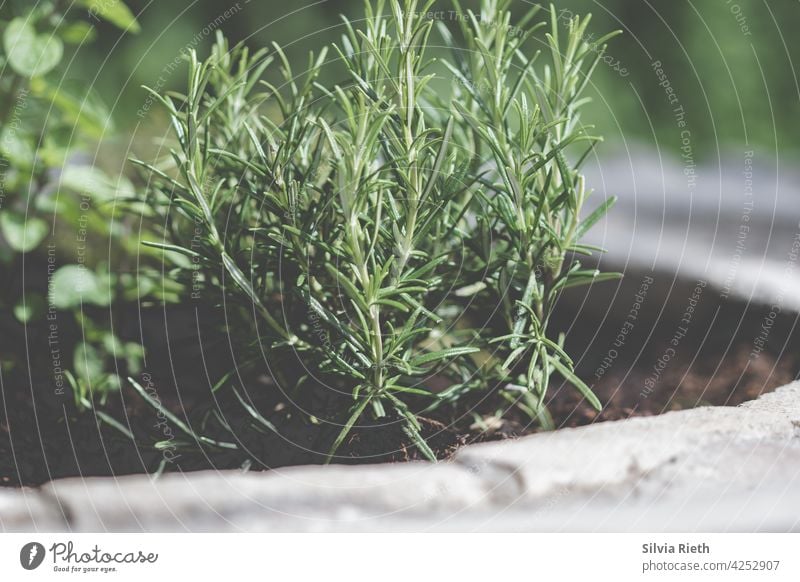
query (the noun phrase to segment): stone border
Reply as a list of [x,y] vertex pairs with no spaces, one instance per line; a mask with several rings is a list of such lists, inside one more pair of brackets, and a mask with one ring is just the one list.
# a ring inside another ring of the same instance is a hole
[[165,475],[156,480],[144,475],[113,478],[63,479],[35,489],[0,490],[0,531],[150,532],[189,531],[750,531],[800,531],[800,381],[738,407],[708,407],[533,435],[516,440],[464,447],[451,462],[355,466],[306,466],[256,473],[225,471]]

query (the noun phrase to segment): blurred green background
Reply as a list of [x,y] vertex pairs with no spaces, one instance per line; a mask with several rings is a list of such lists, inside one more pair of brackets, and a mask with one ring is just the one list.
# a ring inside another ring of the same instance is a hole
[[[595,103],[584,121],[596,124],[609,141],[656,142],[664,149],[677,151],[681,143],[675,117],[651,64],[659,60],[685,111],[698,157],[716,157],[717,151],[747,143],[783,155],[797,147],[797,122],[800,111],[800,91],[795,63],[800,63],[800,41],[790,26],[800,20],[800,0],[679,0],[657,2],[646,0],[572,0],[557,3],[557,9],[594,14],[593,31],[599,34],[618,28],[626,33],[612,41],[606,63],[601,63],[595,78]],[[235,41],[243,40],[255,48],[277,41],[300,67],[310,51],[337,39],[343,33],[339,13],[355,16],[362,12],[361,0],[331,0],[298,2],[207,0],[178,2],[128,1],[142,25],[140,34],[122,34],[108,23],[99,23],[98,42],[81,50],[66,74],[94,86],[112,109],[120,129],[131,129],[139,123],[163,130],[163,123],[153,107],[143,119],[137,115],[146,99],[140,85],[164,84],[164,88],[178,88],[184,81],[183,68],[173,71],[170,64],[183,47],[196,45],[201,52],[211,43],[215,27]],[[449,0],[437,4],[436,10],[452,9]],[[529,2],[515,2],[521,14]],[[477,4],[466,0],[464,6]]]

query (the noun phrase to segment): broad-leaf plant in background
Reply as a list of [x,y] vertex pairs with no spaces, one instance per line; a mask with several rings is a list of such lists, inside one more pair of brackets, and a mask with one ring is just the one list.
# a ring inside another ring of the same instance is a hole
[[[92,252],[91,246],[114,239],[122,252],[137,252],[129,243],[126,250],[121,224],[112,218],[112,201],[133,196],[132,184],[123,177],[113,178],[95,166],[92,153],[97,151],[99,142],[113,133],[110,113],[85,83],[70,80],[68,63],[71,52],[89,45],[96,35],[95,23],[105,20],[128,32],[138,32],[138,23],[124,3],[83,0],[68,3],[55,1],[5,3],[0,8],[0,32],[3,38],[0,60],[0,269],[5,282],[0,293],[3,334],[3,373],[29,368],[34,375],[47,370],[46,377],[39,379],[48,386],[57,381],[59,391],[68,395],[72,387],[78,408],[90,406],[90,385],[101,396],[109,389],[119,387],[119,379],[111,372],[113,359],[126,360],[129,368],[137,369],[142,347],[137,344],[123,344],[109,331],[103,317],[94,322],[91,308],[107,308],[120,291],[120,277],[109,273],[101,252]],[[48,333],[57,313],[61,313],[61,343],[49,338],[50,349],[25,351],[26,341]],[[40,357],[53,359],[48,366],[38,366],[31,360]],[[67,339],[69,329],[77,330]]]

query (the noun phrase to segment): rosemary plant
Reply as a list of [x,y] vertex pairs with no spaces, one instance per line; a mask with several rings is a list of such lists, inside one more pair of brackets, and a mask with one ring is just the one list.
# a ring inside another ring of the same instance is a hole
[[[589,18],[569,20],[562,43],[562,24],[552,8],[546,65],[538,66],[536,6],[513,28],[509,0],[483,0],[480,15],[455,5],[459,30],[428,17],[433,1],[367,1],[363,31],[344,19],[346,33],[329,61],[325,50],[310,59],[306,71],[296,75],[279,46],[251,54],[244,46],[230,49],[220,36],[207,61],[190,54],[187,94],[154,95],[169,112],[176,140],[169,164],[145,164],[150,200],[163,220],[163,241],[147,241],[175,261],[171,275],[185,284],[186,296],[224,306],[238,371],[221,378],[215,389],[232,389],[256,426],[276,430],[241,392],[242,369],[268,369],[277,386],[294,397],[303,392],[322,394],[328,406],[313,420],[335,427],[327,444],[330,460],[355,425],[366,418],[398,423],[425,457],[436,458],[420,432],[419,412],[455,402],[468,393],[500,394],[546,426],[545,396],[553,374],[560,374],[599,409],[599,401],[575,374],[561,335],[547,325],[558,295],[562,290],[612,276],[581,268],[574,256],[600,251],[580,243],[581,236],[611,207],[611,199],[582,220],[588,194],[579,166],[597,141],[578,120],[583,91],[610,35],[592,43],[584,40]],[[347,81],[328,88],[318,82],[320,70],[345,64]],[[430,48],[433,33],[452,47],[452,58],[435,59]],[[276,86],[263,80],[268,67],[280,69],[283,81]]]

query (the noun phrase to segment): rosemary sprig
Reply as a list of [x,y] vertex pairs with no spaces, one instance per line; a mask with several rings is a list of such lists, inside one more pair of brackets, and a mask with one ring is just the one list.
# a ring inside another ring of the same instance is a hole
[[[279,47],[253,53],[241,46],[230,49],[221,35],[210,57],[201,63],[192,53],[186,95],[156,95],[170,116],[177,143],[171,153],[174,172],[146,164],[150,198],[163,219],[164,241],[150,241],[178,259],[172,272],[195,296],[227,307],[229,333],[240,338],[241,349],[265,349],[270,371],[292,390],[300,387],[348,395],[328,423],[335,427],[327,457],[329,461],[364,415],[397,420],[425,457],[434,459],[411,403],[429,410],[475,390],[496,391],[546,426],[545,395],[553,374],[560,374],[598,408],[599,401],[576,375],[560,335],[547,328],[559,292],[609,276],[582,269],[573,256],[592,252],[579,244],[581,236],[612,207],[608,200],[584,220],[581,215],[589,195],[579,168],[586,151],[598,142],[579,121],[582,94],[606,41],[584,42],[589,17],[570,19],[562,44],[555,9],[551,8],[548,58],[530,53],[538,31],[547,26],[531,24],[539,11],[533,7],[519,28],[511,27],[510,0],[483,0],[480,15],[460,9],[458,34],[425,17],[434,1],[368,0],[362,31],[345,19],[347,33],[335,48],[338,60],[312,54],[307,71],[297,76]],[[428,55],[434,30],[453,48],[453,58],[440,63]],[[317,83],[321,69],[345,65],[347,80],[330,88]],[[262,81],[264,70],[277,65],[284,80],[279,86]],[[432,376],[447,379],[451,387],[438,395],[429,388]],[[442,81],[451,81],[452,91],[442,92]],[[250,417],[264,418],[248,404]]]

